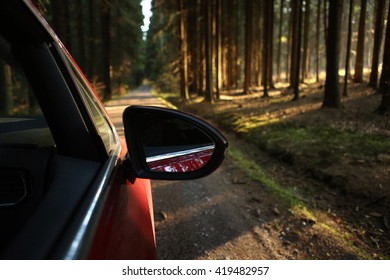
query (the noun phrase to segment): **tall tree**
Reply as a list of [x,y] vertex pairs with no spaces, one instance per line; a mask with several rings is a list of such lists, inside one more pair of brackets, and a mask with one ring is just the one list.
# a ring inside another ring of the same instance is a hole
[[78,53],[78,62],[80,66],[80,68],[81,66],[85,72],[87,68],[86,62],[86,58],[85,39],[85,34],[86,32],[84,27],[85,19],[84,21],[85,7],[85,0],[81,0],[81,4],[78,11],[77,18],[77,23],[78,45],[79,52]]
[[310,31],[311,23],[310,25],[311,9],[311,2],[310,0],[306,0],[305,3],[305,11],[304,30],[303,43],[304,43],[303,47],[302,62],[302,74],[301,78],[303,83],[305,79],[307,79],[309,70],[310,61],[309,42]]
[[354,77],[354,82],[362,82],[363,80],[364,57],[364,56],[365,34],[366,32],[365,28],[366,24],[366,16],[367,4],[367,0],[361,0],[361,6],[359,22],[358,38],[356,54],[355,72]]
[[200,32],[199,27],[199,21],[198,19],[199,15],[199,11],[198,4],[196,1],[189,1],[188,4],[187,37],[188,45],[190,54],[189,67],[189,91],[194,92],[198,92],[199,84],[200,60],[198,53],[199,53]]
[[183,101],[189,99],[188,84],[188,72],[187,49],[187,39],[186,20],[186,16],[187,18],[184,0],[177,0],[178,4],[179,19],[180,31],[180,47],[181,45],[180,52],[180,87],[181,97]]
[[291,55],[290,72],[290,85],[293,89],[296,79],[296,76],[299,76],[299,72],[300,71],[296,72],[297,68],[298,50],[298,35],[301,31],[299,28],[299,21],[300,9],[299,11],[300,5],[300,0],[292,0],[291,3],[291,7],[292,11],[291,15],[292,19],[291,26],[291,52],[290,57]]
[[222,83],[222,29],[221,25],[222,15],[222,0],[216,0],[215,18],[216,24],[216,36],[215,34],[216,42],[216,98],[220,100],[220,91]]
[[62,0],[52,0],[51,7],[53,9],[51,9],[53,17],[53,27],[57,34],[58,34],[62,41],[68,49],[71,49],[71,36],[69,28],[69,12],[68,14],[69,8],[69,2]]
[[242,56],[241,53],[243,52],[241,47],[242,43],[241,43],[243,31],[242,30],[240,22],[241,22],[243,13],[241,11],[244,1],[234,0],[235,8],[235,38],[234,36],[235,42],[234,41],[235,49],[234,47],[235,53],[235,60],[234,67],[235,65],[234,76],[235,74],[234,79],[236,88],[238,87],[242,77],[242,69],[240,61],[242,60]]
[[260,1],[254,1],[254,28],[253,32],[254,36],[253,43],[254,44],[253,51],[253,55],[254,55],[253,59],[254,63],[253,70],[255,78],[254,83],[257,87],[260,87],[262,82],[262,76],[261,78],[262,72],[261,66],[262,64],[262,40],[263,42],[262,35],[262,22],[263,18],[261,14],[263,10],[262,6],[264,2]]
[[269,45],[270,19],[270,12],[269,14],[270,9],[269,7],[271,3],[269,1],[265,1],[264,5],[263,14],[263,67],[263,84],[264,90],[263,97],[267,97],[269,96],[268,92],[269,80],[268,76],[269,74],[268,68],[269,70],[269,63],[271,63],[269,56],[269,51],[270,43]]
[[206,85],[205,100],[211,103],[214,101],[213,94],[213,77],[212,54],[212,17],[211,10],[212,2],[208,0],[203,0],[204,10],[205,26],[204,24],[205,32],[204,30],[205,42],[205,49],[206,57],[205,61],[206,71]]
[[290,85],[291,83],[291,78],[292,80],[291,73],[292,55],[291,56],[293,45],[293,27],[294,19],[293,21],[294,16],[294,12],[292,2],[291,4],[291,0],[289,4],[291,6],[289,7],[292,11],[289,16],[288,25],[287,44],[287,48],[286,57],[285,62],[286,60],[286,82],[290,81]]
[[341,18],[343,1],[338,1],[334,0],[329,2],[329,11],[328,18],[329,30],[333,31],[328,33],[327,44],[327,57],[326,76],[325,91],[324,98],[322,106],[324,107],[341,108],[341,99],[339,89],[339,48],[340,50],[339,44],[341,24]]
[[225,32],[227,39],[227,86],[229,89],[237,84],[235,69],[236,70],[235,63],[236,65],[237,45],[235,44],[236,32],[236,15],[237,11],[236,10],[237,4],[236,0],[229,0],[226,5],[226,28]]
[[320,81],[319,80],[319,64],[320,56],[319,58],[320,42],[320,25],[321,7],[321,0],[317,0],[317,12],[316,31],[315,43],[316,55],[315,64],[316,78],[316,82]]
[[246,94],[250,94],[249,89],[251,85],[252,65],[252,39],[253,17],[253,0],[246,0],[245,26],[245,68],[244,93]]
[[96,17],[97,19],[96,10],[96,0],[90,0],[88,1],[89,21],[89,58],[87,59],[88,65],[87,69],[88,69],[87,73],[91,81],[93,82],[96,80],[97,76],[97,62],[95,58],[97,57],[97,51],[98,35],[96,31]]
[[12,83],[11,71],[11,67],[7,64],[0,60],[0,114],[3,114],[8,115],[12,113],[13,105]]
[[348,27],[347,42],[346,53],[345,70],[344,83],[343,92],[343,96],[348,96],[348,81],[349,75],[350,55],[351,49],[352,29],[352,18],[353,12],[354,0],[350,0],[349,5],[349,12]]
[[389,9],[387,18],[387,22],[385,42],[383,60],[382,72],[379,85],[378,91],[382,96],[381,103],[377,111],[379,113],[385,115],[390,115],[390,23],[390,4]]
[[326,45],[328,34],[328,9],[327,4],[328,0],[322,0],[323,4],[323,16],[324,32],[324,41]]
[[300,80],[299,75],[300,71],[301,53],[301,39],[302,31],[301,33],[302,25],[302,13],[303,0],[295,0],[299,3],[297,5],[298,19],[295,27],[296,29],[297,34],[296,51],[296,60],[295,69],[296,75],[295,73],[293,84],[293,88],[294,96],[293,101],[295,101],[299,100],[300,96],[300,91],[299,84]]
[[102,58],[103,64],[103,80],[105,87],[104,86],[103,100],[107,100],[111,99],[112,92],[111,81],[111,46],[112,42],[111,23],[111,0],[102,0],[102,28],[103,50]]
[[385,4],[385,0],[376,0],[376,5],[375,6],[376,10],[374,38],[374,44],[372,61],[372,65],[369,83],[369,85],[375,89],[377,88],[378,84],[378,72],[379,58],[381,46],[382,37],[383,29],[383,24]]
[[279,21],[278,39],[277,56],[277,79],[276,77],[277,82],[280,82],[281,76],[281,64],[282,44],[282,35],[284,16],[284,0],[280,0]]
[[274,0],[267,0],[268,6],[269,20],[268,29],[268,37],[267,41],[269,45],[268,47],[269,55],[268,72],[269,86],[270,88],[274,88],[273,75],[273,59],[274,55],[273,48],[274,39],[273,41],[274,33]]

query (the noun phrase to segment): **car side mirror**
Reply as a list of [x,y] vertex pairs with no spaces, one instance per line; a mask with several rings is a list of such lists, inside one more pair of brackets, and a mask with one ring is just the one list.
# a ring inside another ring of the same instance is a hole
[[211,173],[222,163],[228,143],[225,137],[216,129],[204,121],[191,115],[178,111],[157,107],[135,106],[131,106],[126,108],[123,114],[123,118],[126,141],[128,149],[130,166],[136,177],[153,179],[182,180],[199,178],[207,175]]

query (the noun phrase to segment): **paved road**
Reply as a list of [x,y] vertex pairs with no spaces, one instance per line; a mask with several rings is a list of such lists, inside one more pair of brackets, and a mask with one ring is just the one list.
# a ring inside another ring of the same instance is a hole
[[115,126],[120,137],[124,137],[124,132],[122,120],[122,114],[125,108],[131,105],[156,106],[163,107],[167,107],[159,99],[152,95],[150,91],[150,87],[146,86],[142,86],[134,91],[129,92],[126,96],[110,101],[105,104],[106,109],[112,120]]

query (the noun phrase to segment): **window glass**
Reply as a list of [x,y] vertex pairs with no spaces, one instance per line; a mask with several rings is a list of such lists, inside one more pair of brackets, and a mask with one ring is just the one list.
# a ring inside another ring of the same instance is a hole
[[113,131],[104,114],[101,109],[101,106],[95,96],[92,96],[90,91],[83,82],[82,80],[76,78],[76,82],[81,93],[83,98],[87,105],[93,118],[94,122],[99,134],[101,137],[104,144],[108,153],[115,149],[116,143]]
[[74,80],[84,102],[89,111],[95,125],[96,129],[102,140],[108,153],[112,152],[115,149],[117,142],[114,132],[107,118],[107,116],[100,102],[90,88],[85,79],[68,56],[60,48],[60,53],[62,54],[70,68],[69,68],[73,74]]
[[55,145],[46,121],[43,115],[39,105],[24,73],[17,63],[15,58],[11,55],[10,48],[5,40],[0,37],[0,145],[30,145],[42,147]]

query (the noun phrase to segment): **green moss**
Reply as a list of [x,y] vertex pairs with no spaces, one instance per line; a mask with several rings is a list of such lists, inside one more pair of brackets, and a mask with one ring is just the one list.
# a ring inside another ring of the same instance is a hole
[[178,94],[172,93],[162,93],[152,90],[152,94],[157,98],[165,105],[169,108],[171,109],[178,110],[178,108],[173,104],[178,104],[179,100]]
[[294,155],[298,154],[318,161],[328,161],[339,162],[342,158],[357,159],[366,158],[388,153],[390,149],[390,138],[383,135],[375,135],[349,130],[345,130],[337,129],[325,124],[303,125],[298,123],[282,121],[280,119],[266,115],[245,116],[237,112],[226,112],[221,113],[214,117],[222,127],[234,132],[243,138],[261,147],[263,150],[272,152],[276,150],[282,153],[287,152]]
[[[305,154],[323,157],[330,157],[336,159],[343,156],[347,156],[351,158],[370,157],[375,156],[381,153],[387,153],[390,149],[390,139],[384,136],[364,134],[352,131],[343,131],[333,128],[325,126],[312,127],[308,126],[301,126],[290,123],[286,124],[280,124],[269,126],[260,135],[264,138],[260,140],[268,147],[280,146],[286,149],[299,151]],[[254,136],[255,131],[252,131],[249,137]],[[253,137],[255,140],[259,137]]]
[[233,147],[229,147],[229,154],[239,168],[243,170],[248,176],[250,178],[261,183],[276,193],[281,197],[285,199],[291,206],[296,205],[302,205],[301,201],[292,190],[284,187],[279,184],[279,183],[269,176],[266,173],[262,168],[262,167],[255,162],[249,159],[237,149]]

